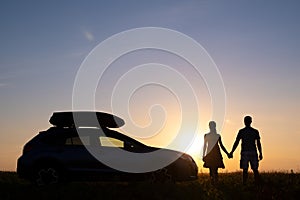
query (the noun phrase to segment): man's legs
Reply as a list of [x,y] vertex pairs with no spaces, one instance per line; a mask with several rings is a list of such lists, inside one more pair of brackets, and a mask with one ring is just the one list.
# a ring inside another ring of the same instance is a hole
[[256,184],[260,183],[260,178],[258,170],[259,164],[258,158],[257,154],[255,154],[251,157],[250,161],[251,169],[253,170],[255,183]]
[[245,185],[247,183],[248,177],[248,172],[249,158],[248,154],[246,152],[242,152],[241,154],[240,167],[242,170],[243,168],[243,184]]
[[253,169],[254,176],[255,182],[256,184],[260,183],[260,178],[259,174],[258,169]]
[[243,184],[245,185],[247,183],[248,177],[248,169],[243,169]]
[[257,153],[255,152],[242,152],[241,156],[240,167],[242,170],[243,168],[243,182],[244,186],[247,182],[248,178],[248,171],[249,163],[250,161],[251,168],[253,171],[254,175],[255,183],[259,183],[260,181],[260,179],[258,169],[259,164],[258,159]]

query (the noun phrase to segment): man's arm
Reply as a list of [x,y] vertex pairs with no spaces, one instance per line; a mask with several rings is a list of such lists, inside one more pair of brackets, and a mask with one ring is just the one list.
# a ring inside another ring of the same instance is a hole
[[233,157],[233,154],[237,147],[239,143],[240,139],[240,133],[238,133],[238,136],[237,136],[233,146],[231,152],[229,153],[230,157]]
[[260,139],[257,139],[257,146],[259,153],[259,159],[262,160],[263,159],[262,150]]

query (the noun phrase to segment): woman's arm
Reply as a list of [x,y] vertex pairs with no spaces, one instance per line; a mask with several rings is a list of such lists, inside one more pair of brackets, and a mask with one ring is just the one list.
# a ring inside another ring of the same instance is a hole
[[219,141],[220,146],[223,151],[228,155],[229,154],[225,147],[224,146],[221,139],[221,136],[220,136],[218,141]]
[[206,133],[204,136],[204,141],[203,150],[203,154],[202,158],[204,158],[206,154],[207,144]]

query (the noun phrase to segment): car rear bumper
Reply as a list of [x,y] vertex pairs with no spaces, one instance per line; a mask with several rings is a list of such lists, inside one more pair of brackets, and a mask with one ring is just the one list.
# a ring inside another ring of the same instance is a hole
[[22,156],[19,159],[18,157],[17,164],[17,173],[20,178],[29,179],[31,177],[33,169],[32,168],[32,167],[25,162]]

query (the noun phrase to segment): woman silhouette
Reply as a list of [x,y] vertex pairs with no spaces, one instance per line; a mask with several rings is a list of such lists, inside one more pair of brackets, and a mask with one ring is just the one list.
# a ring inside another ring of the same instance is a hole
[[210,174],[210,176],[212,184],[216,184],[218,181],[218,168],[225,168],[223,161],[223,158],[218,144],[220,144],[221,149],[226,153],[229,158],[229,154],[222,142],[221,137],[216,131],[216,124],[214,121],[210,121],[209,124],[210,132],[204,135],[204,136],[203,159],[205,168],[209,168]]

